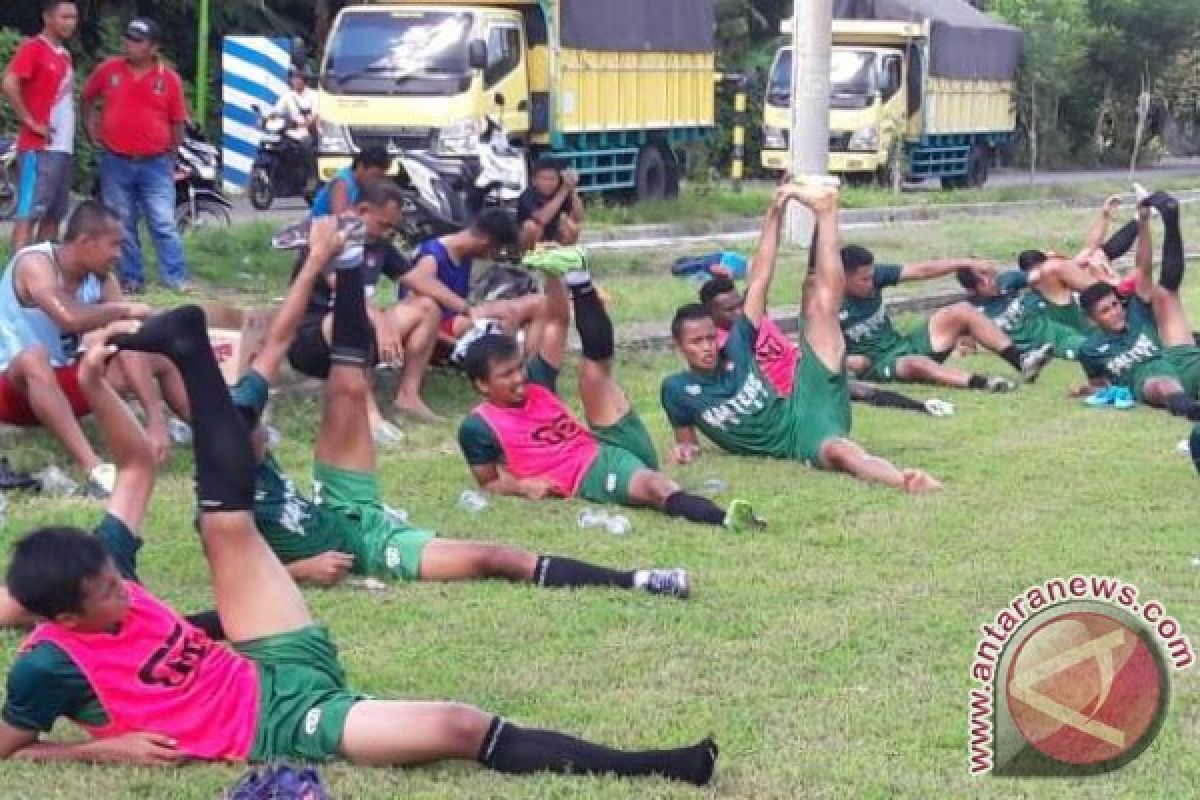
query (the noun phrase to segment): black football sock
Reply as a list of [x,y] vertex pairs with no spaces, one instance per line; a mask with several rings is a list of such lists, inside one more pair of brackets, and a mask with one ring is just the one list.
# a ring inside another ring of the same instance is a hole
[[710,738],[691,746],[667,750],[625,751],[609,748],[553,731],[523,728],[496,716],[489,728],[478,756],[478,762],[491,769],[508,774],[529,774],[543,771],[564,774],[611,774],[624,777],[660,776],[701,786],[711,781],[719,749]]
[[1115,260],[1123,256],[1131,250],[1136,241],[1138,233],[1138,223],[1134,221],[1129,221],[1115,232],[1102,246],[1103,251],[1108,259]]
[[885,389],[872,387],[862,398],[861,402],[877,407],[914,411],[920,413],[926,413],[925,404],[900,393]]
[[589,360],[597,362],[611,361],[615,352],[615,335],[611,320],[598,294],[594,291],[588,292],[572,292],[572,301],[574,309],[575,323],[580,336],[583,355]]
[[1019,348],[1015,344],[1011,344],[998,354],[1016,370],[1020,371],[1022,367],[1021,360],[1022,354]]
[[333,307],[333,324],[331,350],[331,360],[333,364],[363,367],[369,366],[372,337],[371,324],[366,310],[362,266],[336,270],[336,294]]
[[689,521],[704,524],[723,526],[725,521],[725,511],[714,503],[710,499],[683,491],[678,491],[666,498],[663,510],[671,517],[681,517]]
[[603,586],[630,589],[635,587],[635,574],[631,571],[620,571],[602,567],[571,559],[554,556],[540,556],[535,570],[534,583],[539,586],[547,588],[569,588],[591,586],[599,587]]

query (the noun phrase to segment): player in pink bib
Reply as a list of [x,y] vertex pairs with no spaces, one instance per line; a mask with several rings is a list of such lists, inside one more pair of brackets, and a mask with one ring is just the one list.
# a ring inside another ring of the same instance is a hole
[[[164,354],[180,369],[192,410],[199,526],[220,619],[231,646],[214,643],[159,600],[121,578],[99,539],[72,528],[45,528],[26,535],[17,544],[6,578],[13,599],[45,620],[26,644],[30,648],[54,644],[83,676],[95,698],[94,709],[63,705],[57,714],[81,721],[95,738],[80,744],[52,743],[8,711],[14,695],[53,694],[61,677],[50,670],[9,677],[6,710],[0,723],[0,756],[46,761],[67,760],[170,765],[187,759],[261,761],[283,758],[318,761],[338,756],[361,765],[407,765],[446,759],[472,759],[500,772],[519,773],[542,771],[662,776],[703,786],[711,779],[718,750],[710,739],[676,750],[622,752],[553,732],[524,728],[468,706],[451,703],[415,703],[369,699],[347,688],[335,646],[325,630],[315,625],[300,591],[254,525],[255,463],[247,425],[257,420],[233,404],[213,354],[202,309],[188,306],[150,318],[136,331],[111,338],[118,348]],[[334,334],[333,371],[366,382],[370,329],[360,289],[355,321]]]
[[[762,318],[755,344],[755,358],[764,375],[780,395],[786,397],[791,395],[801,350],[779,327],[768,314]],[[719,348],[725,346],[734,322],[743,313],[744,300],[733,281],[725,277],[714,277],[703,285],[699,293],[700,302],[709,309],[717,329],[717,344]],[[953,405],[935,397],[922,402],[902,394],[861,381],[849,380],[850,400],[878,407],[912,411],[938,417],[953,415]]]
[[[484,400],[461,422],[459,445],[479,486],[496,493],[533,499],[584,497],[592,502],[658,509],[671,516],[739,531],[762,526],[747,502],[735,499],[726,511],[704,497],[687,492],[658,469],[657,451],[642,421],[612,374],[615,339],[612,323],[592,282],[581,250],[573,250],[578,256],[572,268],[561,252],[547,261],[545,286],[548,314],[539,351],[527,362],[513,337],[493,334],[479,338],[468,350],[463,367]],[[555,392],[573,306],[583,351],[578,389],[587,425],[581,423]],[[565,278],[550,272],[549,262],[566,272]]]

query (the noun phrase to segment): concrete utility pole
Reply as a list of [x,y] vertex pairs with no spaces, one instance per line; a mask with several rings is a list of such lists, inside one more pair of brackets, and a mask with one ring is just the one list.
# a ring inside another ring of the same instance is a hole
[[[794,175],[827,173],[828,165],[828,119],[832,33],[832,0],[796,0],[792,20],[792,114],[790,140],[791,171]],[[786,241],[807,246],[811,240],[812,220],[809,213],[795,204],[790,204],[786,225]]]

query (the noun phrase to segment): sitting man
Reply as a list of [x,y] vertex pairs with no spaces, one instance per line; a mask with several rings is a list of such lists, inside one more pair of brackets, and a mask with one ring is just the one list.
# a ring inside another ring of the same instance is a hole
[[[735,320],[723,349],[717,346],[717,329],[706,307],[697,303],[678,309],[672,324],[673,338],[689,369],[666,378],[661,389],[662,404],[675,431],[674,459],[682,464],[693,460],[700,450],[696,429],[730,453],[798,460],[913,493],[937,490],[941,484],[920,470],[901,470],[881,458],[870,455],[848,438],[852,418],[845,361],[846,347],[838,321],[846,280],[839,253],[838,192],[833,187],[788,185],[778,188],[766,213],[759,245],[751,264],[742,313]],[[810,208],[816,216],[815,257],[811,281],[807,281],[801,306],[805,322],[801,354],[795,369],[792,395],[783,398],[758,366],[755,350],[773,276],[784,208],[794,198]]]
[[372,182],[382,179],[390,168],[391,160],[386,150],[381,147],[367,147],[354,154],[351,165],[338,171],[330,181],[316,194],[311,207],[311,218],[318,218],[330,215],[339,215],[352,209],[358,202],[359,195],[363,187]]
[[979,375],[943,365],[962,336],[970,336],[981,345],[1002,357],[1029,382],[1035,381],[1041,370],[1054,355],[1050,346],[1024,351],[974,307],[962,301],[939,309],[914,333],[903,335],[897,332],[883,303],[883,290],[902,282],[934,279],[953,274],[962,267],[980,270],[990,269],[990,265],[975,259],[946,259],[904,265],[875,265],[873,253],[865,248],[851,245],[843,248],[841,254],[846,273],[845,289],[846,295],[839,317],[849,354],[850,369],[867,380],[919,382],[958,388],[1003,392],[1016,390],[1016,382],[999,376]]
[[1161,270],[1158,285],[1154,286],[1148,212],[1140,216],[1136,261],[1135,294],[1124,305],[1114,286],[1099,281],[1080,294],[1080,304],[1097,329],[1081,346],[1079,360],[1094,389],[1107,385],[1130,389],[1137,400],[1193,421],[1200,421],[1200,349],[1195,343],[1190,323],[1179,295],[1185,264],[1177,200],[1161,191],[1142,201],[1143,209],[1155,208],[1162,218],[1164,229]]
[[[115,477],[112,465],[104,463],[88,441],[77,419],[89,412],[85,396],[79,391],[75,355],[80,335],[116,320],[142,318],[152,312],[149,306],[125,301],[113,270],[119,257],[123,232],[119,215],[95,201],[83,201],[70,216],[63,244],[41,243],[15,253],[0,282],[0,422],[22,426],[43,425],[61,442],[86,479],[86,492],[103,499],[111,491]],[[123,392],[132,392],[144,409],[157,460],[166,460],[170,446],[162,395],[179,416],[187,417],[187,402],[178,376],[165,358],[121,353],[111,365],[113,382]]]
[[517,208],[517,219],[520,229],[522,249],[528,251],[544,243],[567,246],[578,244],[583,220],[583,204],[577,192],[578,176],[573,169],[562,170],[555,159],[543,156],[533,163],[530,185],[519,198]]
[[[118,396],[109,380],[108,362],[116,355],[114,347],[105,344],[112,335],[137,330],[137,321],[117,321],[85,336],[77,371],[79,388],[89,406],[114,460],[116,471],[115,486],[94,533],[123,579],[138,582],[137,561],[143,542],[141,531],[155,483],[156,467],[154,446],[132,411]],[[23,671],[50,671],[62,677],[67,685],[84,681],[77,668],[51,643],[42,643],[31,650],[29,659],[21,658],[9,677],[11,683],[20,685],[24,682]],[[61,705],[72,706],[71,697],[42,696],[37,705],[26,707],[9,705],[8,712],[26,723],[42,727],[47,714],[53,715]],[[21,606],[4,587],[0,587],[0,627],[31,627],[37,623],[37,617]],[[224,638],[215,611],[189,615],[188,620],[214,638]],[[103,710],[83,703],[78,709],[81,719],[102,718]]]
[[[325,629],[315,624],[301,592],[253,524],[255,466],[248,427],[232,401],[212,352],[203,311],[192,305],[149,319],[137,332],[113,338],[118,347],[167,355],[180,370],[192,406],[200,534],[221,624],[232,646],[216,643],[135,582],[124,581],[98,539],[73,528],[53,527],[30,532],[17,543],[8,571],[8,589],[20,604],[45,620],[29,637],[10,673],[0,729],[0,756],[40,761],[92,761],[145,765],[174,765],[188,760],[261,762],[284,758],[318,762],[338,756],[358,765],[399,766],[448,759],[475,760],[492,769],[515,774],[542,771],[662,776],[703,786],[711,780],[718,751],[711,739],[669,751],[621,752],[557,733],[526,728],[461,704],[375,700],[348,688],[335,646]],[[61,674],[29,661],[43,643],[56,647],[84,678],[64,685]],[[72,717],[92,733],[89,742],[61,743],[41,739],[60,715]],[[358,353],[358,363],[342,362],[336,370],[365,369],[366,321],[355,336],[339,342],[338,355]],[[41,709],[37,714],[21,715],[20,709]]]
[[[499,578],[551,587],[607,586],[687,597],[688,575],[683,569],[616,571],[560,557],[542,556],[498,544],[437,538],[431,533],[394,520],[381,500],[376,473],[376,457],[366,413],[369,391],[366,372],[356,360],[347,367],[348,342],[371,341],[362,291],[363,267],[338,265],[332,318],[332,362],[325,386],[325,401],[316,448],[312,483],[319,488],[314,501],[303,496],[266,448],[264,431],[260,425],[253,430],[257,465],[254,509],[256,526],[296,581],[332,587],[349,573],[388,579],[439,581]],[[337,253],[338,235],[331,219],[314,225],[308,255],[271,326],[267,342],[233,392],[236,405],[257,420],[266,406],[269,384],[276,379],[283,357],[301,320],[310,288]],[[351,347],[350,356],[367,358]]]
[[[546,300],[541,294],[530,294],[518,298],[489,301],[473,307],[469,301],[472,278],[472,268],[474,259],[493,258],[503,250],[518,246],[518,231],[512,215],[501,209],[484,209],[465,230],[421,243],[416,253],[413,274],[416,279],[436,282],[441,285],[436,294],[424,289],[412,289],[413,293],[430,298],[440,306],[442,315],[439,340],[447,349],[453,349],[462,337],[484,320],[494,321],[509,336],[526,329],[526,351],[538,352],[546,310]],[[402,294],[407,292],[407,287],[402,287]]]
[[[612,323],[582,261],[565,276],[546,275],[546,296],[551,310],[540,350],[526,361],[515,338],[504,334],[487,334],[470,345],[464,363],[468,377],[484,399],[463,421],[459,430],[459,445],[478,484],[491,492],[537,500],[548,497],[582,497],[597,503],[653,508],[697,523],[728,527],[736,532],[760,526],[747,502],[734,500],[727,513],[706,498],[683,491],[678,484],[658,471],[658,455],[646,428],[613,376],[615,338]],[[578,391],[588,425],[585,429],[555,393],[573,304],[583,352],[578,379]]]
[[[768,313],[763,318],[755,345],[755,357],[760,369],[781,396],[788,397],[792,392],[796,365],[800,357],[800,349],[783,332]],[[733,324],[743,311],[745,301],[731,278],[713,277],[700,288],[699,300],[709,310],[717,329],[717,347],[724,347]],[[850,380],[850,400],[878,407],[913,411],[939,417],[953,415],[953,405],[937,398],[931,398],[923,402],[912,399],[903,394],[880,388],[862,381]]]
[[997,275],[991,271],[960,268],[956,273],[956,278],[968,295],[968,301],[999,329],[1009,336],[1018,347],[1029,351],[1050,344],[1056,357],[1074,361],[1086,336],[1076,329],[1052,320],[1047,310],[1047,301],[1026,288],[1036,287],[1041,281],[1041,272],[1037,268],[1028,271],[1012,270]]
[[[358,194],[356,205],[345,214],[356,215],[365,226],[366,243],[364,248],[366,292],[374,298],[379,277],[385,275],[398,283],[420,292],[384,311],[373,302],[367,303],[374,337],[373,358],[380,363],[401,365],[394,406],[402,414],[428,421],[439,420],[421,397],[421,388],[437,341],[438,305],[429,295],[450,294],[436,280],[416,274],[391,241],[401,217],[402,195],[394,183],[383,178],[366,184]],[[331,360],[333,291],[332,276],[324,276],[313,285],[304,319],[288,351],[289,364],[300,373],[323,380],[328,376]],[[380,445],[396,444],[402,435],[383,415],[372,395],[367,399],[372,435]],[[308,257],[303,249],[297,257],[293,282]]]

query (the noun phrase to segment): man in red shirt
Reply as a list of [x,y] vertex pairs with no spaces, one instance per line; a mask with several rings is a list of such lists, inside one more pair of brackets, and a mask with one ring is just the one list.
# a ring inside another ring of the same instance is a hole
[[[81,93],[88,134],[104,148],[101,160],[101,186],[105,203],[121,214],[125,229],[119,271],[122,287],[129,294],[145,290],[138,228],[139,212],[144,212],[157,250],[163,280],[170,289],[187,291],[188,275],[180,237],[175,222],[174,166],[176,149],[182,141],[188,116],[181,81],[177,73],[158,57],[159,27],[147,18],[134,18],[124,30],[124,55],[106,60],[91,73]],[[102,110],[97,114],[97,102],[102,101]]]
[[43,0],[43,30],[39,35],[24,40],[14,54],[0,84],[20,122],[17,144],[18,162],[18,210],[12,236],[13,249],[18,250],[30,244],[36,222],[38,241],[57,239],[60,222],[66,215],[73,172],[73,146],[76,123],[73,95],[73,69],[71,55],[63,43],[75,33],[78,21],[78,11],[74,0]]

